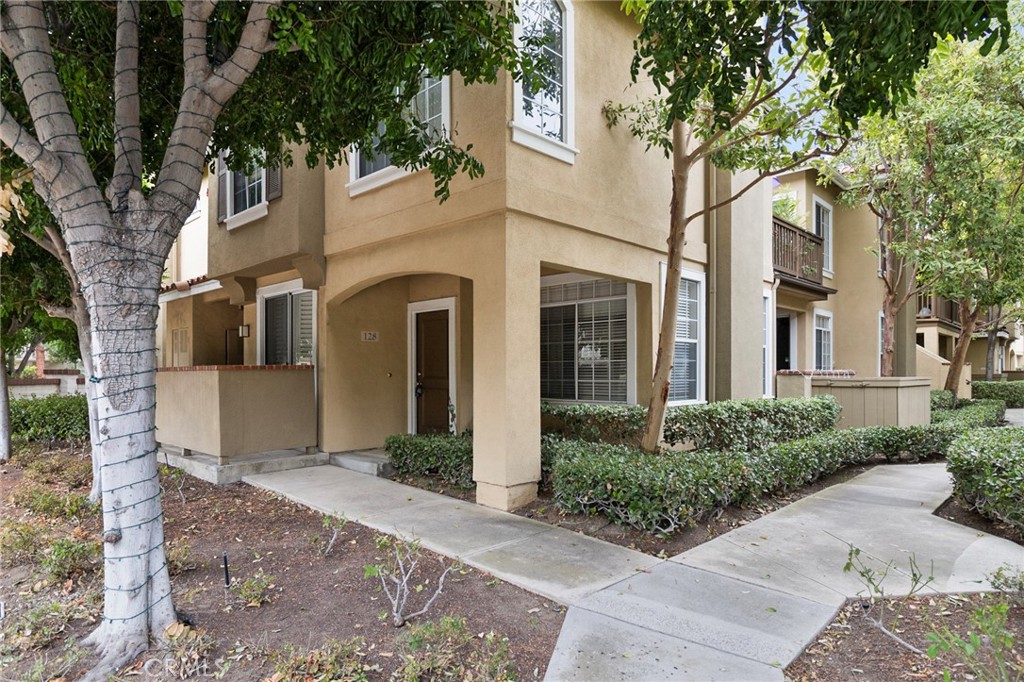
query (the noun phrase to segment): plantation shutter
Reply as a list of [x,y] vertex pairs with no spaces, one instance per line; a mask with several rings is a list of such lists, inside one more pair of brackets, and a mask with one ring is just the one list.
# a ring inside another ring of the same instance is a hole
[[290,364],[289,340],[289,318],[288,314],[289,302],[289,294],[268,298],[264,302],[265,309],[264,340],[264,365],[281,365]]
[[265,177],[266,179],[266,199],[268,202],[281,197],[282,193],[282,168],[280,164],[274,167],[266,169]]
[[669,401],[696,400],[698,393],[698,350],[700,315],[699,304],[699,282],[683,278],[681,282],[677,311],[677,325],[673,365],[670,376]]
[[217,217],[218,223],[225,222],[227,215],[228,181],[229,175],[226,162],[225,154],[222,150],[218,155],[217,161],[218,183]]
[[304,291],[292,295],[292,364],[314,364],[314,341],[315,337],[313,295],[313,291]]

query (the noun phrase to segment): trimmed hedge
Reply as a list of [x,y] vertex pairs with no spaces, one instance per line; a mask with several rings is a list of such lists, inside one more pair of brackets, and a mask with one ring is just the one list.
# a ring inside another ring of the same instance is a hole
[[972,386],[972,396],[976,399],[996,399],[1005,401],[1008,408],[1024,408],[1024,381],[973,381]]
[[947,467],[954,479],[954,493],[967,504],[985,516],[1005,522],[1024,534],[1024,428],[992,428],[973,431],[957,439],[949,448]]
[[90,439],[87,400],[85,395],[50,395],[42,398],[10,400],[11,433],[14,438],[32,441],[71,441],[84,442]]
[[957,409],[943,410],[933,410],[931,417],[931,424],[945,424],[962,428],[997,426],[1003,421],[1007,407],[1006,402],[1002,400],[986,399],[964,400],[960,401]]
[[932,390],[930,393],[930,404],[932,410],[949,410],[954,408],[954,395],[952,391],[942,390]]
[[732,400],[671,408],[666,417],[664,440],[671,445],[691,442],[696,450],[734,451],[749,451],[762,450],[780,442],[794,440],[835,429],[842,408],[833,396],[821,396],[812,398],[782,399]]
[[827,431],[802,439],[780,442],[752,452],[665,451],[652,455],[627,446],[568,441],[553,444],[553,493],[558,507],[572,513],[602,513],[614,521],[644,530],[665,533],[700,522],[715,510],[730,505],[749,505],[763,496],[795,490],[848,465],[862,464],[879,457],[892,461],[918,461],[946,454],[952,444],[968,429],[997,424],[1005,408],[1001,401],[974,401],[962,408],[941,416],[938,424],[909,427],[889,426]]
[[[691,442],[696,450],[743,451],[763,449],[777,442],[797,439],[833,429],[838,421],[840,406],[831,395],[806,399],[769,399],[721,401],[703,405],[691,405],[668,408],[663,435],[665,441],[671,445]],[[641,440],[646,408],[642,406],[542,403],[542,418],[547,430],[559,433],[568,439],[638,446]]]
[[385,446],[391,463],[399,474],[410,475],[435,476],[446,482],[466,489],[474,485],[472,474],[473,464],[472,439],[470,434],[454,435],[441,434],[433,435],[400,434],[386,437]]

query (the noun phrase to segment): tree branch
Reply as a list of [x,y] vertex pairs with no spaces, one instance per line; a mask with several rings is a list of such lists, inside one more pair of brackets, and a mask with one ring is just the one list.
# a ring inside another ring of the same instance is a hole
[[71,320],[69,321],[75,322],[75,316],[73,308],[66,306],[61,306],[50,304],[40,301],[39,305],[43,308],[50,317]]
[[62,164],[60,159],[53,153],[45,149],[35,137],[24,128],[4,106],[0,103],[0,141],[11,150],[47,182],[52,182],[60,171]]
[[127,193],[132,190],[141,190],[142,162],[142,150],[140,121],[139,66],[139,0],[123,0],[117,4],[117,17],[115,67],[113,86],[114,100],[115,150],[115,160],[113,177],[107,189],[107,196],[115,211],[127,208]]
[[216,6],[216,0],[185,2],[183,16],[183,60],[186,87],[206,81],[210,75],[211,69],[207,51],[208,21]]
[[253,72],[264,54],[274,49],[275,43],[270,38],[271,22],[267,15],[270,7],[279,5],[281,0],[258,0],[252,4],[238,45],[228,61],[214,69],[209,82],[209,93],[223,107]]

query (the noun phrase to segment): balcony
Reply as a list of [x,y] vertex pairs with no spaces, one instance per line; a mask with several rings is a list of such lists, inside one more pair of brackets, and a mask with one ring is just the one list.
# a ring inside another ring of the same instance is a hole
[[960,328],[957,303],[933,293],[918,293],[918,309],[917,318],[919,322],[926,322],[930,321],[939,322],[958,329]]
[[836,293],[835,289],[823,285],[822,281],[824,243],[822,238],[780,218],[773,216],[773,263],[775,274],[782,284],[793,291],[807,296],[812,300],[823,300],[830,294]]

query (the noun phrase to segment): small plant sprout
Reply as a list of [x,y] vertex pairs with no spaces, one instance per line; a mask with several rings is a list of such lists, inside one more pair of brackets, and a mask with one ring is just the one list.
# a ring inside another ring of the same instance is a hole
[[406,614],[410,594],[423,592],[426,588],[426,583],[414,583],[414,577],[423,553],[418,540],[410,540],[384,535],[376,535],[375,540],[377,548],[385,555],[380,563],[364,566],[364,577],[377,577],[380,581],[382,590],[391,604],[392,623],[396,627],[402,627],[407,621],[426,613],[443,590],[447,575],[460,566],[460,561],[444,567],[443,558],[438,561],[444,569],[437,580],[436,588],[422,608],[413,613]]
[[[844,566],[844,573],[855,572],[870,594],[870,607],[878,606],[878,617],[864,613],[865,618],[884,634],[892,639],[911,652],[921,655],[925,653],[895,634],[887,625],[888,621],[898,621],[905,600],[898,601],[898,609],[887,618],[886,611],[886,597],[884,584],[891,570],[896,567],[895,561],[889,561],[880,568],[874,568],[868,565],[862,557],[862,550],[847,542],[849,550],[846,564]],[[919,570],[915,556],[911,553],[908,562],[910,585],[906,597],[911,597],[926,588],[934,579],[933,573],[926,576]]]
[[332,552],[342,530],[347,523],[347,519],[343,516],[330,514],[324,516],[322,524],[324,529],[331,531],[331,536],[321,552],[324,557],[328,556]]
[[[926,637],[929,642],[927,654],[930,658],[935,658],[941,653],[953,653],[963,667],[971,672],[966,678],[986,682],[1019,682],[1024,679],[1024,665],[1014,661],[1015,636],[1007,629],[1009,605],[1003,602],[983,606],[974,611],[970,618],[971,630],[964,639],[946,627],[937,632],[928,633]],[[943,670],[943,679],[949,682],[952,678],[949,670]]]
[[232,584],[230,589],[238,595],[246,606],[257,607],[270,601],[270,592],[274,587],[275,576],[265,574],[261,568],[252,576],[244,580]]

